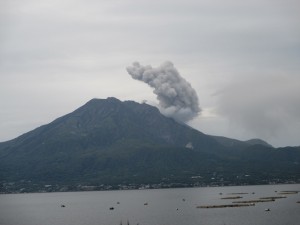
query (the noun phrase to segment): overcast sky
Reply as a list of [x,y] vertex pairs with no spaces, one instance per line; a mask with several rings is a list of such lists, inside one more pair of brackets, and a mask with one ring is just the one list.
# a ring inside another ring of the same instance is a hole
[[147,100],[149,104],[157,104],[156,96],[147,84],[133,79],[125,69],[135,61],[156,67],[167,61],[172,62],[182,77],[192,85],[198,95],[201,114],[188,124],[205,133],[230,137],[245,140],[253,138],[261,138],[276,146],[300,145],[300,0],[158,0],[25,0],[1,0],[0,5],[0,141],[9,140],[76,109],[92,98],[105,98],[113,96],[123,100],[133,100],[139,102]]

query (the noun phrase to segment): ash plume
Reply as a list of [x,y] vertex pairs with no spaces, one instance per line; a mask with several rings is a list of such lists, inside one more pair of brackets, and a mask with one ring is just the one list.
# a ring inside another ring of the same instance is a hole
[[179,73],[172,63],[167,61],[158,67],[153,69],[151,65],[143,66],[138,62],[134,62],[131,66],[127,67],[127,72],[130,74],[132,78],[147,83],[150,87],[154,88],[153,93],[157,95],[157,98],[159,102],[159,108],[162,114],[173,118],[178,121],[182,122],[186,122],[196,117],[201,110],[199,106],[199,103],[196,91],[192,88],[191,84],[186,81]]

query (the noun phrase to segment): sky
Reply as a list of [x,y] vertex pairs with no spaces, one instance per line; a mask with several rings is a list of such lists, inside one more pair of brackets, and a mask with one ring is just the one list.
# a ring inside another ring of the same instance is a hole
[[148,104],[157,105],[158,101],[150,86],[131,77],[125,69],[134,62],[157,67],[166,62],[171,62],[183,78],[190,84],[197,94],[201,111],[196,117],[188,122],[190,126],[205,133],[244,140],[260,138],[277,147],[284,146],[300,146],[300,0],[158,0],[42,0],[1,0],[0,5],[0,142],[12,139],[39,126],[46,124],[61,116],[71,112],[93,98],[117,97],[121,100],[147,101]]

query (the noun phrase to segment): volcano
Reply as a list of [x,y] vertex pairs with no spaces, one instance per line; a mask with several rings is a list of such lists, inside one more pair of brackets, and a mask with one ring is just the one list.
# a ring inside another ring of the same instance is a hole
[[0,143],[0,170],[1,192],[7,192],[19,190],[31,191],[52,190],[80,190],[84,187],[93,187],[97,189],[110,188],[133,187],[161,187],[219,185],[255,184],[263,184],[273,182],[300,182],[300,147],[275,148],[261,140],[240,141],[224,137],[218,137],[205,134],[173,119],[163,116],[158,109],[145,103],[141,104],[133,101],[121,101],[113,97],[105,99],[93,99],[74,111],[57,119],[50,123],[37,128],[12,140]]

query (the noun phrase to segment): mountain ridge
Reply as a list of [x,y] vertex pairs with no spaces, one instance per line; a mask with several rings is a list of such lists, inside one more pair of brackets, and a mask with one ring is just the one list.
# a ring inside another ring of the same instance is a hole
[[[199,185],[207,185],[213,183],[220,185],[239,184],[244,183],[255,184],[279,181],[284,182],[299,181],[300,161],[300,148],[275,148],[261,140],[241,141],[224,137],[213,136],[205,134],[186,125],[180,124],[173,119],[163,116],[158,109],[145,103],[141,104],[133,101],[122,101],[111,97],[106,99],[93,99],[70,113],[56,119],[50,123],[39,127],[16,138],[9,141],[0,143],[0,180],[5,193],[13,188],[7,186],[8,183],[16,183],[18,188],[24,186],[21,181],[26,181],[26,188],[34,191],[42,189],[43,185],[51,183],[63,186],[89,185],[93,184],[98,187],[102,185],[116,185],[133,183],[141,185],[142,183],[155,184],[162,183],[166,184]],[[252,174],[252,177],[243,177],[243,174]],[[191,177],[202,177],[197,180]],[[33,188],[32,183],[38,188]],[[286,168],[290,172],[284,172]],[[259,171],[265,171],[262,175]],[[244,178],[236,180],[240,176]]]

